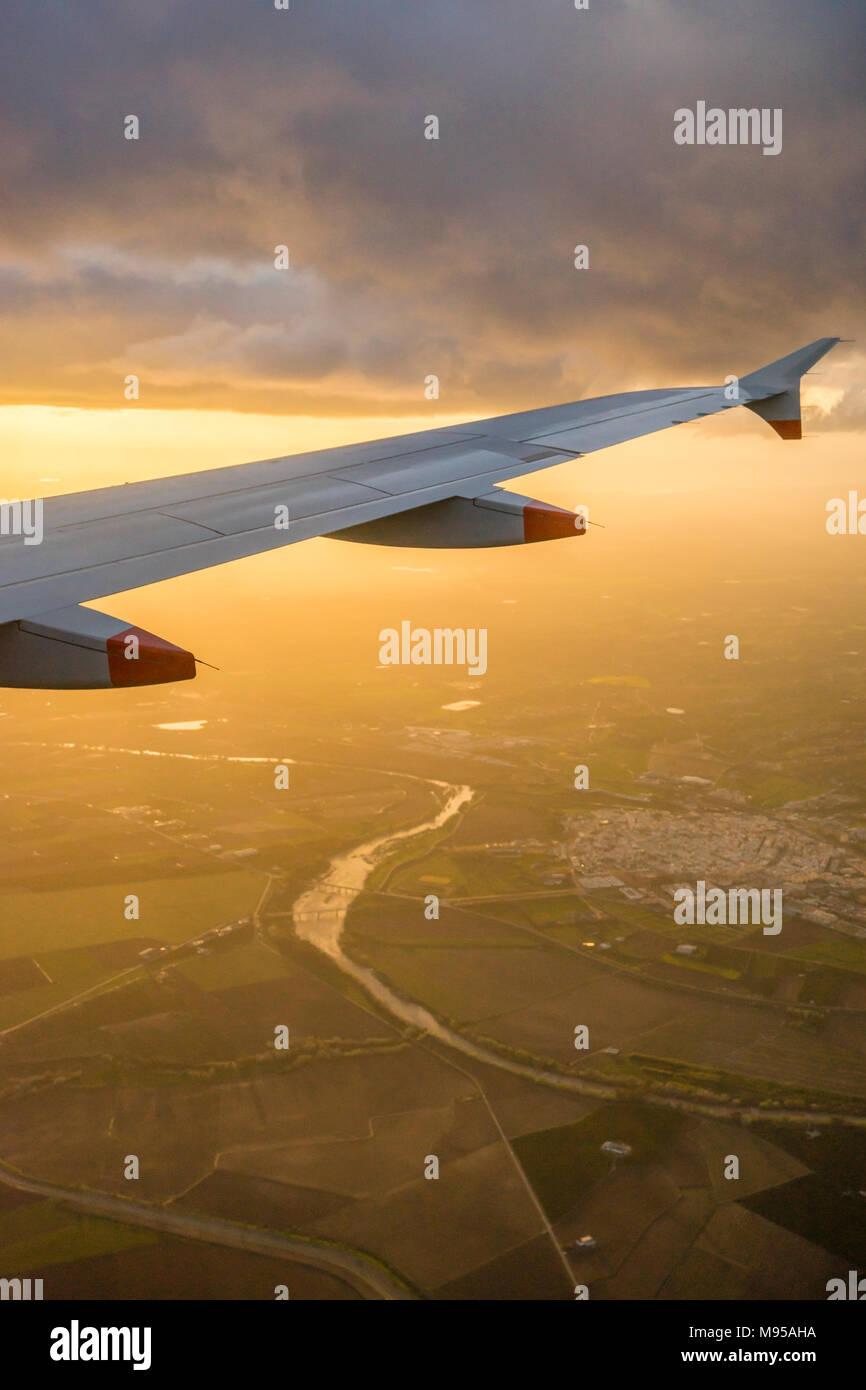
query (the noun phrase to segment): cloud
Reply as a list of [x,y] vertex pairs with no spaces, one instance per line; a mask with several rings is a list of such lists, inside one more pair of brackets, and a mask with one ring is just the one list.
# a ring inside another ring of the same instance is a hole
[[[419,7],[383,0],[360,6],[296,5],[286,13],[258,3],[97,0],[82,8],[11,0],[3,64],[5,203],[0,258],[0,348],[7,363],[0,399],[101,405],[118,401],[118,374],[141,367],[150,403],[312,411],[417,411],[425,375],[440,376],[442,410],[483,414],[638,385],[721,380],[824,334],[856,335],[861,311],[859,254],[862,17],[855,6],[826,13],[804,0],[729,3],[607,3],[580,12],[561,4],[490,0]],[[784,151],[772,160],[750,147],[683,147],[673,144],[673,112],[702,98],[710,104],[784,108]],[[822,424],[863,425],[863,398],[852,382]],[[274,246],[290,245],[292,271],[273,269]],[[123,118],[139,115],[141,140],[123,140]],[[574,270],[574,246],[589,246],[590,269]],[[440,118],[440,140],[423,139],[428,114]]]

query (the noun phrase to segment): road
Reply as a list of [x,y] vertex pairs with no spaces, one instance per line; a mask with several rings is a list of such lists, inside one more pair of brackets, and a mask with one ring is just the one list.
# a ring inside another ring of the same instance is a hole
[[417,1296],[385,1268],[361,1253],[302,1238],[245,1226],[220,1219],[157,1206],[87,1189],[71,1189],[28,1177],[0,1162],[0,1182],[17,1190],[58,1201],[77,1211],[182,1238],[186,1238],[266,1256],[286,1259],[318,1269],[326,1269],[343,1278],[368,1299],[394,1301],[412,1301]]

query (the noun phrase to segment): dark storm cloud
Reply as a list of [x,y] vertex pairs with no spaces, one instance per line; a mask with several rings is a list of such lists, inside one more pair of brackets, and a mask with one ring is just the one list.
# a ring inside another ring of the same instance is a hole
[[[574,9],[568,0],[341,4],[294,0],[290,12],[275,12],[271,0],[8,5],[2,93],[5,200],[0,288],[5,399],[114,401],[119,373],[141,370],[152,401],[279,409],[418,410],[425,374],[441,377],[443,409],[492,410],[622,387],[632,381],[717,380],[824,334],[855,336],[859,317],[860,156],[863,22],[859,8],[791,0],[719,5],[639,0]],[[783,151],[772,158],[753,147],[683,148],[673,144],[674,110],[703,98],[709,105],[783,108]],[[292,250],[290,280],[272,268],[273,247],[285,241]],[[123,141],[122,120],[130,112],[141,117],[142,139]],[[590,270],[571,267],[576,243],[590,246]],[[439,142],[422,138],[428,113],[440,119]],[[860,422],[850,400],[839,404],[839,419]]]

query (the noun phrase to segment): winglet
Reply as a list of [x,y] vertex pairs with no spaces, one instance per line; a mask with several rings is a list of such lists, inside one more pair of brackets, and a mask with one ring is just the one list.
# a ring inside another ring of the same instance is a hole
[[783,440],[802,439],[800,395],[800,378],[841,340],[833,337],[820,339],[740,379],[740,388],[753,399],[743,403],[769,424]]

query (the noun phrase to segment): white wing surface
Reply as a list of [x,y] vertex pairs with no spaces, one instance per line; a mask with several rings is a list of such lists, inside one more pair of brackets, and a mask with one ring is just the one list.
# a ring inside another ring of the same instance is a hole
[[[799,377],[840,340],[826,337],[741,379],[734,399],[731,386],[641,391],[539,409],[384,440],[61,496],[44,501],[41,544],[24,535],[4,534],[0,540],[0,684],[44,684],[44,658],[32,682],[20,625],[26,622],[28,643],[56,641],[57,685],[140,683],[103,679],[104,669],[65,682],[60,646],[82,644],[105,664],[105,636],[92,633],[89,619],[76,626],[76,604],[322,535],[380,543],[453,546],[510,544],[582,533],[572,513],[497,491],[495,485],[585,454],[743,404],[756,411],[784,438],[800,437]],[[3,531],[14,530],[15,514],[7,503]],[[116,637],[139,631],[121,624]]]

